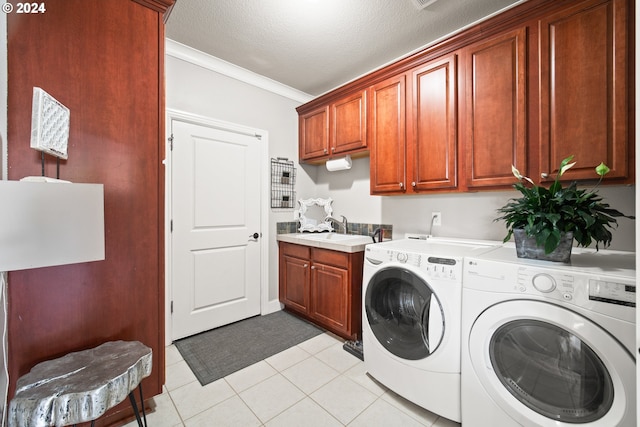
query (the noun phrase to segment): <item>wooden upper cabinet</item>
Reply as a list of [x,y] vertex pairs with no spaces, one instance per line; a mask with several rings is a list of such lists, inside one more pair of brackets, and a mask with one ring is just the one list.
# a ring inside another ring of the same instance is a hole
[[414,191],[442,189],[454,189],[457,185],[457,114],[456,101],[457,95],[456,72],[456,55],[451,55],[428,63],[415,69],[410,73],[411,82],[408,88],[410,107],[407,114],[407,180],[411,183],[407,191]]
[[334,102],[320,106],[312,110],[299,114],[299,157],[301,161],[320,162],[328,159],[335,155],[340,156],[367,150],[366,123],[366,90],[362,90],[341,98]]
[[406,78],[404,74],[398,76],[394,76],[374,85],[369,88],[369,98],[370,102],[368,135],[370,140],[370,194],[385,194],[402,193],[406,191],[405,154],[406,135],[405,131],[406,125],[405,121],[406,107],[405,102]]
[[463,99],[461,103],[461,148],[465,157],[465,169],[461,175],[467,188],[474,188],[514,184],[514,179],[510,166],[515,165],[523,174],[527,174],[527,72],[527,31],[524,27],[466,47],[462,52],[462,59],[464,66],[461,84],[464,88]]
[[562,159],[573,154],[577,163],[565,176],[569,179],[597,179],[594,168],[603,161],[612,169],[606,178],[627,178],[631,175],[628,135],[628,93],[631,88],[628,83],[628,13],[626,0],[594,0],[582,2],[539,20],[540,66],[540,116],[539,173],[550,173],[553,178]]
[[629,0],[586,0],[574,1],[530,0],[465,30],[453,37],[373,72],[297,109],[300,115],[300,160],[318,164],[334,155],[370,151],[370,191],[378,195],[410,194],[434,191],[472,191],[510,187],[514,182],[511,165],[537,182],[544,173],[553,178],[562,159],[573,154],[577,163],[565,176],[569,180],[597,179],[594,168],[604,161],[612,170],[605,178],[613,183],[632,183],[635,177],[634,102],[629,98],[634,89],[633,33],[633,3]]
[[329,106],[323,106],[309,112],[299,115],[299,156],[300,160],[311,160],[324,157],[328,155],[329,119]]
[[330,121],[330,147],[331,155],[340,155],[345,154],[359,150],[363,150],[367,148],[366,128],[366,90],[364,90],[345,97],[331,104],[330,107],[331,116]]

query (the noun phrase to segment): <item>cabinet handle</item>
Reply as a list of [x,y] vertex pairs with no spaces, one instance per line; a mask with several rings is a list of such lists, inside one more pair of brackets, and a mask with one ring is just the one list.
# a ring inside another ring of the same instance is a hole
[[545,172],[541,173],[541,178],[544,179],[548,178],[549,176],[549,174],[547,173],[543,173]]

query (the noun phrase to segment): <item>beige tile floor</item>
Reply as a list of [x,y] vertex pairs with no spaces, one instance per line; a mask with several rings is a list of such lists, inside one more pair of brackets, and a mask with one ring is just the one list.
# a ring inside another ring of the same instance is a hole
[[[166,348],[166,383],[164,393],[153,398],[156,407],[153,413],[147,415],[148,424],[153,427],[196,426],[235,427],[264,426],[268,427],[361,426],[408,427],[412,426],[455,427],[461,425],[438,416],[415,405],[382,386],[366,374],[363,362],[342,349],[343,341],[331,334],[323,334],[203,387],[198,381],[174,345]],[[134,422],[125,427],[135,427]]]

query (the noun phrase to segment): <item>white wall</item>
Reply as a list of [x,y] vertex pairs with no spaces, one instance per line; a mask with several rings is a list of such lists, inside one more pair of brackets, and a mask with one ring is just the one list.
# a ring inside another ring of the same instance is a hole
[[[304,102],[293,99],[236,79],[215,71],[215,58],[199,56],[197,52],[186,52],[196,56],[194,60],[187,58],[184,47],[168,40],[165,65],[166,79],[166,108],[185,112],[237,124],[268,131],[270,158],[285,157],[295,161],[297,172],[296,192],[298,197],[315,197],[316,168],[304,169],[299,167],[297,144],[298,138],[297,127],[298,117],[295,108]],[[276,222],[293,221],[293,209],[270,209],[269,201],[265,201],[265,207],[268,211],[270,228],[269,257],[269,300],[277,300],[278,296]]]
[[369,157],[353,159],[351,170],[328,172],[325,166],[303,166],[303,168],[317,171],[316,190],[317,197],[331,197],[333,201],[332,205],[334,214],[338,219],[341,214],[348,218],[348,222],[382,224],[382,198],[369,195],[370,188],[369,171]]
[[[442,213],[442,226],[434,228],[431,232],[436,236],[459,237],[479,239],[502,240],[506,234],[504,223],[494,221],[497,209],[501,207],[511,198],[520,196],[515,190],[468,193],[453,193],[401,196],[369,196],[369,158],[354,159],[352,169],[348,171],[328,172],[323,166],[302,166],[306,169],[317,168],[317,197],[329,196],[334,199],[334,213],[344,215],[352,222],[393,224],[394,238],[402,238],[405,233],[430,233],[431,212],[437,211]],[[635,215],[635,186],[601,186],[598,192],[611,206],[628,215]],[[635,250],[636,221],[620,217],[617,228],[613,232],[613,240],[610,249],[627,250]]]

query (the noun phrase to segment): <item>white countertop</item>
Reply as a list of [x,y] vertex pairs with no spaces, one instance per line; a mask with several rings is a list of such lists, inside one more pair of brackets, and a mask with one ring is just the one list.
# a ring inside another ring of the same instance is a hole
[[327,233],[300,233],[278,234],[276,240],[296,244],[349,253],[352,253],[364,251],[366,245],[374,243],[370,236],[361,235],[341,234],[333,232]]

